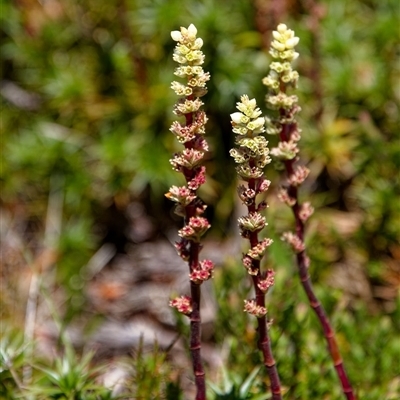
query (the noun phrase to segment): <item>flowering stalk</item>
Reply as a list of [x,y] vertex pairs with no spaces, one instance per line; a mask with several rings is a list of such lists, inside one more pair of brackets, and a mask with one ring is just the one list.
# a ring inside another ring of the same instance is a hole
[[264,136],[259,136],[266,131],[264,127],[265,121],[261,116],[261,110],[257,108],[255,99],[250,100],[245,94],[237,104],[238,112],[231,114],[233,131],[236,135],[235,141],[237,148],[230,149],[230,154],[237,164],[236,170],[239,176],[247,185],[239,185],[238,194],[243,204],[247,206],[248,214],[238,219],[239,227],[241,236],[249,240],[250,248],[241,261],[252,279],[255,291],[255,299],[245,301],[244,311],[256,316],[258,321],[258,345],[263,355],[264,361],[271,382],[272,400],[282,399],[280,383],[275,361],[272,354],[271,345],[268,330],[265,302],[265,294],[274,283],[274,270],[261,271],[261,260],[272,242],[268,237],[260,241],[257,234],[267,225],[266,219],[259,213],[268,206],[264,201],[256,203],[256,196],[267,191],[271,182],[265,179],[263,169],[270,162],[268,143]]
[[288,89],[297,85],[298,75],[297,71],[293,70],[291,64],[299,55],[294,49],[299,40],[285,24],[280,24],[273,34],[274,39],[271,44],[270,54],[275,59],[270,65],[269,75],[263,79],[263,83],[268,87],[269,91],[266,97],[267,107],[278,112],[278,117],[274,119],[266,118],[268,134],[279,134],[279,142],[278,147],[271,149],[271,154],[277,157],[283,162],[287,176],[286,185],[280,189],[278,196],[280,200],[290,206],[294,215],[296,228],[295,233],[291,232],[284,233],[282,238],[290,245],[295,253],[301,281],[311,306],[315,312],[321,324],[335,368],[341,383],[343,392],[348,400],[354,400],[355,396],[345,371],[343,363],[338,347],[334,332],[323,307],[315,295],[308,270],[310,261],[307,255],[304,240],[305,223],[312,214],[313,209],[309,202],[300,203],[298,196],[298,188],[308,176],[309,170],[304,166],[298,164],[298,143],[301,131],[298,127],[295,117],[296,113],[300,111],[297,96],[287,94]]
[[183,144],[184,149],[175,155],[170,161],[174,170],[183,174],[187,185],[180,187],[172,186],[165,196],[176,203],[175,213],[184,218],[184,226],[178,233],[181,239],[176,244],[176,248],[181,258],[188,262],[191,296],[182,296],[171,301],[170,305],[190,317],[190,348],[197,391],[196,400],[206,400],[205,375],[200,355],[201,345],[200,289],[202,283],[212,277],[214,265],[210,260],[199,260],[199,254],[202,248],[200,242],[202,237],[211,226],[206,218],[202,216],[206,208],[205,204],[197,197],[197,190],[205,181],[205,168],[202,164],[205,153],[208,149],[208,145],[204,137],[207,118],[204,111],[200,110],[203,103],[200,99],[207,92],[206,83],[210,78],[209,73],[205,73],[201,66],[204,61],[204,55],[201,50],[203,43],[202,38],[196,38],[197,30],[192,23],[188,28],[181,27],[180,31],[171,31],[171,38],[177,42],[174,52],[173,59],[180,65],[174,72],[178,77],[186,79],[186,84],[173,81],[171,87],[180,98],[175,105],[174,114],[185,117],[184,125],[177,121],[173,122],[170,130],[176,137],[179,143]]

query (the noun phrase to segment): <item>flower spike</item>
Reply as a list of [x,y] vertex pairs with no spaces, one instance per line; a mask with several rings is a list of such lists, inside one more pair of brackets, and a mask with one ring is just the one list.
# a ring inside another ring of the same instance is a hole
[[170,301],[170,305],[180,312],[189,316],[191,328],[190,349],[192,356],[193,368],[197,390],[196,400],[206,400],[205,376],[200,355],[201,344],[200,291],[200,285],[213,276],[214,264],[209,260],[199,261],[199,254],[202,247],[200,243],[203,236],[211,226],[206,218],[202,215],[206,207],[197,194],[199,187],[205,183],[204,155],[208,150],[208,144],[204,137],[207,118],[205,112],[200,108],[204,105],[200,98],[207,93],[206,83],[210,78],[210,74],[203,71],[204,54],[201,50],[204,41],[197,37],[197,28],[192,24],[187,28],[181,26],[180,31],[171,31],[171,38],[177,42],[172,59],[180,65],[175,71],[176,76],[185,80],[185,84],[174,80],[171,85],[171,89],[180,97],[172,110],[177,117],[184,117],[185,122],[173,121],[170,130],[185,148],[174,155],[170,162],[174,171],[182,173],[186,181],[186,185],[179,187],[173,185],[165,196],[176,203],[175,213],[184,218],[184,226],[178,232],[181,239],[175,245],[180,257],[188,263],[191,292],[191,296],[183,296]]
[[311,305],[320,321],[343,391],[348,400],[354,400],[355,396],[345,371],[333,330],[323,307],[316,297],[313,288],[310,276],[308,272],[309,262],[304,241],[305,223],[312,214],[313,209],[309,202],[299,203],[298,190],[309,174],[308,168],[297,164],[299,151],[298,143],[301,138],[301,130],[297,127],[296,115],[300,110],[297,96],[289,93],[290,89],[296,88],[299,75],[293,68],[292,63],[300,55],[294,50],[300,39],[284,24],[279,24],[277,30],[273,32],[273,40],[271,44],[270,53],[273,59],[268,76],[261,81],[267,86],[268,92],[266,99],[266,106],[277,114],[275,118],[266,117],[267,133],[279,135],[279,142],[277,147],[271,149],[271,155],[278,158],[283,164],[286,171],[286,184],[279,190],[278,198],[292,209],[295,219],[295,232],[285,232],[281,238],[290,245],[296,257],[300,278]]
[[265,131],[265,119],[261,116],[262,112],[257,106],[255,99],[250,99],[247,95],[243,95],[237,105],[237,112],[231,114],[232,131],[236,134],[235,141],[236,147],[230,150],[230,154],[237,165],[236,170],[239,178],[247,184],[238,186],[238,195],[242,202],[247,208],[248,214],[238,219],[238,223],[241,236],[249,240],[250,248],[242,259],[242,263],[252,280],[256,295],[255,299],[244,301],[244,311],[256,317],[258,321],[259,347],[263,353],[265,365],[271,382],[272,400],[282,400],[280,382],[272,352],[268,330],[269,326],[265,304],[265,294],[274,283],[274,274],[272,270],[268,270],[265,274],[261,271],[261,261],[272,243],[272,239],[266,238],[259,241],[258,234],[267,225],[266,218],[259,212],[267,207],[266,201],[257,202],[257,196],[267,191],[271,182],[264,177],[264,167],[271,162],[269,154],[268,141],[262,135]]

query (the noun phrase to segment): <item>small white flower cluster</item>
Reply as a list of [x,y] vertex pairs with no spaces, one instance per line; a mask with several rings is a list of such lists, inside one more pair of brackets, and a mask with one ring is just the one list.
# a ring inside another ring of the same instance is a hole
[[[171,31],[171,38],[178,43],[174,49],[173,60],[181,65],[175,71],[175,75],[189,79],[186,86],[176,81],[172,82],[171,87],[178,96],[184,96],[188,97],[192,95],[195,97],[200,97],[207,93],[206,83],[210,78],[210,74],[204,72],[201,66],[204,62],[204,55],[201,49],[204,41],[200,38],[196,38],[197,28],[192,24],[187,28],[181,27],[181,31]],[[202,106],[202,102],[196,101],[186,105],[187,99],[175,112],[179,115],[197,111]]]
[[237,105],[238,112],[231,114],[232,131],[236,134],[235,142],[238,147],[230,150],[230,154],[238,165],[236,169],[241,178],[246,181],[253,179],[257,179],[263,177],[263,169],[270,161],[268,143],[264,136],[259,135],[265,132],[264,124],[265,120],[261,115],[261,110],[257,107],[255,98],[250,100],[247,95],[243,95]]
[[279,24],[276,31],[273,31],[273,36],[274,40],[272,41],[271,46],[270,54],[275,58],[286,60],[290,62],[298,58],[299,53],[295,52],[294,48],[299,42],[299,38],[294,35],[294,31],[290,29],[289,30],[285,24]]
[[267,313],[267,309],[265,307],[258,305],[257,304],[255,299],[251,299],[253,300],[244,300],[244,311],[259,318],[260,318],[264,317]]
[[[275,110],[282,109],[288,112],[296,106],[298,101],[297,96],[290,96],[286,94],[284,88],[289,85],[295,87],[299,76],[298,72],[292,69],[292,62],[298,58],[299,54],[295,51],[295,47],[299,42],[299,38],[294,35],[294,31],[287,28],[286,24],[279,24],[276,31],[273,31],[273,39],[271,46],[270,53],[274,59],[270,66],[270,71],[268,76],[263,79],[262,83],[269,88],[270,92],[265,99],[268,107]],[[277,133],[272,120],[267,120],[267,133]],[[282,116],[287,119],[289,115]],[[293,112],[291,116],[293,119]]]

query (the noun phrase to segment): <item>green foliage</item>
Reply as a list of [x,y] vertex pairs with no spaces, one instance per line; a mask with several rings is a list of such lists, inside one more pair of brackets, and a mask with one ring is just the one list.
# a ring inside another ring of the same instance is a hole
[[251,394],[255,392],[253,392],[255,380],[260,370],[260,367],[257,367],[248,375],[244,381],[241,381],[241,376],[229,376],[228,372],[224,367],[222,371],[223,377],[223,386],[221,390],[217,385],[210,383],[211,388],[212,388],[216,395],[214,400],[243,400],[247,399],[258,400],[266,400],[271,396],[265,394],[257,395]]
[[154,348],[149,353],[145,353],[142,341],[141,341],[134,355],[133,360],[134,368],[132,376],[132,384],[129,391],[137,400],[148,400],[165,398],[166,400],[181,399],[182,393],[179,384],[179,376],[172,377],[170,366],[167,361],[166,354],[161,351],[156,344]]
[[70,345],[64,342],[65,353],[55,359],[54,364],[49,367],[39,366],[35,366],[43,373],[43,377],[35,384],[31,386],[30,392],[34,394],[36,399],[55,399],[78,400],[107,400],[112,398],[111,391],[96,384],[96,377],[102,368],[91,366],[92,353],[85,354],[82,358],[78,357]]
[[24,353],[27,347],[23,340],[22,333],[17,331],[12,331],[11,330],[2,332],[2,337],[0,341],[0,393],[4,398],[6,400],[13,399],[13,395],[21,384],[17,372],[20,371],[24,363]]
[[[63,339],[61,343],[64,351],[54,362],[38,365],[39,357],[36,353],[33,360],[31,350],[28,355],[26,348],[34,344],[26,344],[20,332],[5,331],[2,336],[0,343],[0,395],[5,399],[29,399],[46,400],[51,399],[86,400],[108,400],[112,398],[111,391],[97,384],[96,380],[104,367],[95,366],[92,362],[93,353],[88,353],[81,357],[76,354],[69,342]],[[25,382],[28,375],[30,383]]]

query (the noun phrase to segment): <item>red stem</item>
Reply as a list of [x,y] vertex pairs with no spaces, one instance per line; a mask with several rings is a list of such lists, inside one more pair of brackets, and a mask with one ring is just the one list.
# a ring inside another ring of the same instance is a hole
[[[190,316],[190,349],[197,393],[196,394],[195,400],[206,400],[206,393],[205,374],[201,358],[201,322],[200,305],[201,291],[200,284],[190,282],[192,309]],[[188,261],[190,272],[198,268],[199,261],[199,255],[201,248],[200,243],[193,241],[189,241],[190,247],[189,261]],[[185,222],[188,223],[191,217],[196,215],[196,205],[188,205],[185,210],[186,214],[185,218]],[[193,113],[185,114],[186,120],[186,126],[190,125],[193,121]],[[188,182],[195,173],[192,172],[192,173],[185,176]],[[193,96],[188,96],[188,99],[192,99]]]
[[[257,317],[258,323],[257,329],[258,333],[258,347],[263,355],[264,363],[270,380],[272,396],[272,400],[282,400],[280,381],[275,360],[273,356],[270,339],[267,326],[267,319],[265,315],[261,317]],[[261,278],[260,264],[260,260],[253,260],[252,268],[258,271],[257,275],[252,275],[252,280],[256,296],[256,302],[258,306],[265,307],[265,295],[258,286],[258,284]],[[257,232],[252,232],[249,239],[251,247],[255,247],[259,242]],[[257,208],[255,204],[248,205],[248,213],[255,212]],[[249,180],[249,188],[255,190],[255,180]]]
[[205,373],[202,365],[201,356],[201,329],[200,306],[200,285],[192,282],[191,283],[192,311],[190,317],[190,350],[192,358],[194,377],[195,375],[195,384],[197,389],[196,400],[205,400],[206,396]]
[[[342,386],[342,390],[348,400],[356,400],[354,393],[345,370],[336,339],[335,334],[324,309],[322,305],[316,297],[308,271],[306,250],[298,253],[296,258],[300,279],[309,301],[310,305],[316,314],[322,327],[323,331],[333,363]],[[304,243],[304,224],[299,215],[300,207],[298,199],[298,190],[296,186],[290,185],[288,188],[288,193],[290,197],[296,200],[295,204],[291,207],[295,218],[296,233],[300,240]],[[283,124],[280,136],[280,141],[289,141],[292,131],[297,128],[294,122],[293,124]],[[285,161],[285,168],[288,176],[293,174],[295,159]],[[284,114],[283,109],[280,114]]]

